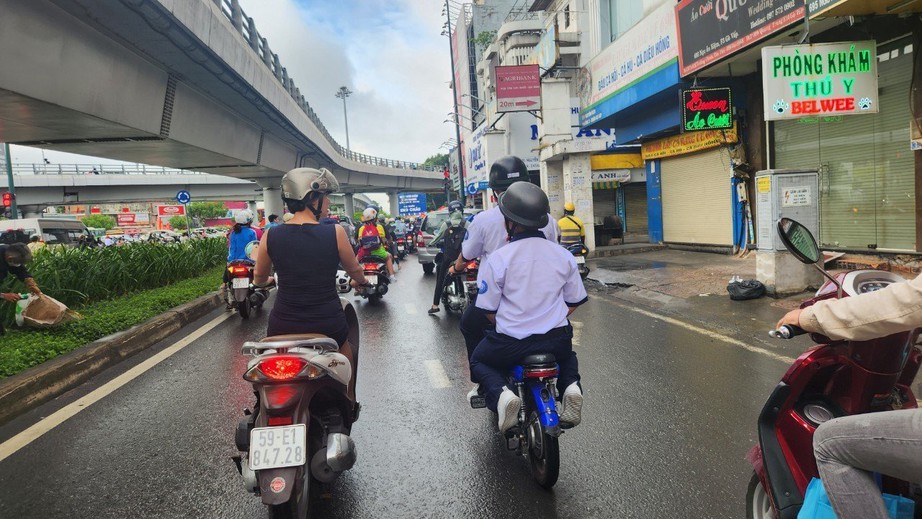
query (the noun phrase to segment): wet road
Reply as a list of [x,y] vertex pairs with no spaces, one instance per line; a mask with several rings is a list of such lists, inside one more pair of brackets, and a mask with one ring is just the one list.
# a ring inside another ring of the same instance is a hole
[[[582,425],[560,437],[562,469],[554,491],[544,491],[531,480],[525,460],[508,451],[487,410],[471,410],[463,396],[469,388],[467,365],[456,316],[426,316],[434,282],[411,258],[381,305],[355,300],[362,326],[362,358],[357,389],[364,412],[352,431],[360,453],[357,465],[337,481],[327,516],[336,518],[453,517],[556,518],[610,517],[745,518],[743,502],[751,471],[743,457],[756,439],[755,419],[765,399],[787,366],[776,357],[630,308],[599,291],[573,315],[586,398]],[[0,462],[0,516],[13,518],[188,517],[246,518],[268,516],[258,498],[246,493],[229,456],[236,454],[232,433],[242,408],[252,403],[250,388],[241,378],[246,359],[238,353],[241,342],[260,338],[265,330],[267,311],[244,323],[234,315],[144,373],[57,426]],[[0,429],[0,442],[48,416],[222,315],[217,310],[161,345],[105,373],[88,384]]]

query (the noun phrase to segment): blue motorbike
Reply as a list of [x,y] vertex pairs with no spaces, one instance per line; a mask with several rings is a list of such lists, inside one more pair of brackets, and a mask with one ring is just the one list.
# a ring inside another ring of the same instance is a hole
[[[547,489],[552,488],[558,479],[560,466],[559,437],[563,431],[559,420],[556,401],[558,397],[556,385],[559,368],[553,355],[549,354],[530,355],[521,360],[520,364],[513,367],[508,377],[508,386],[521,398],[523,403],[518,415],[518,423],[505,433],[508,449],[527,458],[532,475],[539,485]],[[471,399],[471,407],[476,408],[486,407],[485,397],[479,396]]]

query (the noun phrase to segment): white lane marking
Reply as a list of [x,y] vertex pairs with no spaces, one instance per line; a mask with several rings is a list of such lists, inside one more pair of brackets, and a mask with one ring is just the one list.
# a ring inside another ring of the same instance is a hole
[[573,333],[572,344],[575,347],[580,346],[580,340],[583,324],[582,322],[578,321],[570,320],[570,323],[573,329]]
[[452,385],[440,360],[426,360],[424,363],[430,383],[433,388],[447,388]]
[[[690,324],[680,320],[624,304],[608,298],[601,297],[605,301],[621,308],[689,330],[732,345],[740,347],[751,352],[761,354],[778,361],[789,364],[793,363],[795,359],[788,356],[782,355],[766,349],[760,348],[725,335],[697,326]],[[590,297],[600,297],[593,295]]]
[[83,410],[110,394],[200,338],[233,315],[225,312],[187,336],[93,391],[52,414],[41,421],[28,428],[0,445],[0,462]]
[[418,311],[415,305],[411,303],[405,303],[405,310],[408,315],[417,315]]

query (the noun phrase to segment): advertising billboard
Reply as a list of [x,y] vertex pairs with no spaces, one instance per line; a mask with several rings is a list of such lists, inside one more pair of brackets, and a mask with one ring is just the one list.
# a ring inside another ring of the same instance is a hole
[[426,193],[410,192],[402,192],[397,194],[398,200],[398,211],[400,216],[418,215],[426,212]]

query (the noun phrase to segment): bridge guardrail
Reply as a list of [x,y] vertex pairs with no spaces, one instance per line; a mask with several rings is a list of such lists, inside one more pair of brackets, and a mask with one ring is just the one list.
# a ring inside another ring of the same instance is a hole
[[366,164],[401,169],[435,171],[442,171],[441,166],[428,166],[418,163],[394,160],[357,153],[340,145],[331,135],[293,81],[288,75],[286,68],[281,65],[277,54],[273,53],[266,38],[260,35],[252,18],[247,16],[239,5],[239,0],[212,0],[230,21],[232,25],[244,38],[274,76],[282,85],[299,106],[317,127],[326,139],[343,158]]
[[187,175],[191,174],[204,175],[209,173],[140,164],[126,164],[122,165],[114,164],[20,164],[15,163],[11,165],[13,174],[40,175],[110,175],[114,174],[121,175]]

